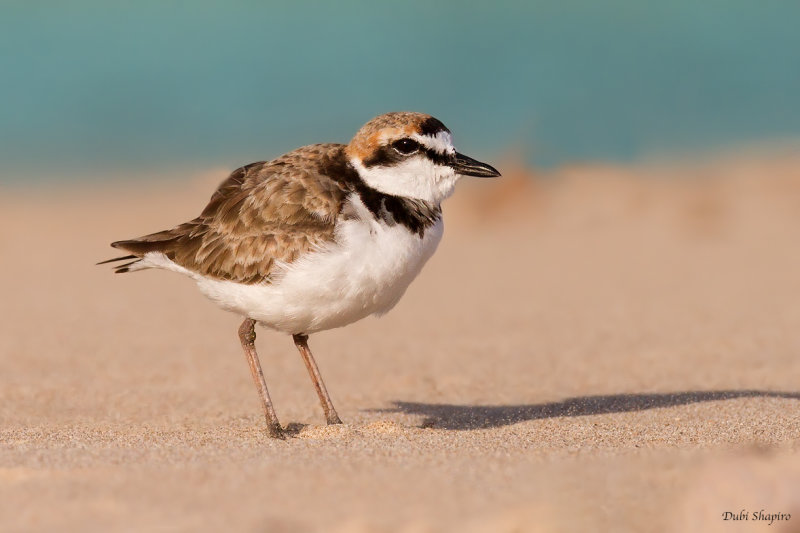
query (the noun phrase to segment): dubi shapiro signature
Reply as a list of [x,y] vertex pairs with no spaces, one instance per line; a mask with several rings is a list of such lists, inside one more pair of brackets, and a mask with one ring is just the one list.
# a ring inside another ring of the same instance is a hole
[[768,522],[768,525],[772,525],[776,521],[787,521],[791,519],[791,514],[787,513],[777,513],[767,512],[763,509],[756,511],[748,511],[744,509],[737,513],[729,511],[726,511],[722,513],[723,520],[741,520],[764,521]]

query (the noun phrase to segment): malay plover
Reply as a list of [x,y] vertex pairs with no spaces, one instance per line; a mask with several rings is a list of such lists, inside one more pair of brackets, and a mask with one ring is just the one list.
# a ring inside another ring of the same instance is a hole
[[316,144],[299,148],[270,161],[255,162],[237,169],[218,187],[199,217],[168,230],[110,244],[130,254],[103,262],[127,261],[115,267],[117,274],[155,268],[183,273],[195,280],[201,292],[218,305],[245,318],[238,331],[265,414],[269,435],[282,438],[283,433],[271,401],[254,344],[256,323],[291,335],[313,381],[328,424],[341,424],[307,343],[309,334],[346,325],[370,315],[381,315],[393,308],[435,250],[443,234],[441,202],[451,194],[460,176],[499,177],[496,168],[458,153],[453,146],[450,132],[436,117],[414,112],[391,112],[372,119],[359,130],[349,144]]

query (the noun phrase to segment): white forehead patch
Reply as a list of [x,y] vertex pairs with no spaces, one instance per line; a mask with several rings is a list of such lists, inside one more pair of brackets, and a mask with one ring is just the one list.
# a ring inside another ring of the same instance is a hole
[[452,138],[450,133],[446,131],[438,131],[435,136],[415,134],[410,137],[415,140],[425,147],[433,150],[441,154],[450,154],[455,153],[455,149],[452,143]]

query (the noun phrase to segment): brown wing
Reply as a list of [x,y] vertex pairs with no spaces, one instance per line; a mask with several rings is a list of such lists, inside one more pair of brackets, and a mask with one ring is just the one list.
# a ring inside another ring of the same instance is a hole
[[[335,221],[342,207],[345,192],[336,182],[323,174],[323,163],[343,151],[342,145],[327,144],[303,147],[272,161],[255,163],[237,169],[220,185],[199,217],[172,229],[131,240],[115,242],[112,246],[126,250],[138,258],[151,251],[162,252],[178,265],[206,276],[246,283],[268,282],[276,261],[290,263],[311,250],[333,240]],[[119,271],[127,271],[128,265],[123,265]]]

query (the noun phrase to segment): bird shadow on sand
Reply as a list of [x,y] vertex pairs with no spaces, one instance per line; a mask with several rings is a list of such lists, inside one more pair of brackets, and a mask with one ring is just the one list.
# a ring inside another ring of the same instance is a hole
[[575,397],[552,403],[512,405],[460,405],[406,402],[396,401],[393,408],[377,410],[383,412],[399,412],[411,415],[421,415],[425,417],[420,426],[451,430],[468,430],[498,427],[531,420],[560,417],[570,417],[629,412],[706,402],[755,397],[800,399],[800,393],[753,390],[725,390],[721,391],[692,391],[668,393],[603,395]]

